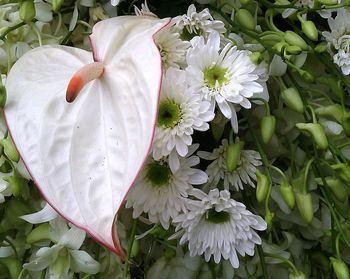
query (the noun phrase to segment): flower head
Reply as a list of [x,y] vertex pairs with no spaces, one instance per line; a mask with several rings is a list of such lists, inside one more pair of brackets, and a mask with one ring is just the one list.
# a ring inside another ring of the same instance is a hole
[[234,187],[238,191],[239,189],[243,190],[244,184],[248,184],[255,188],[254,180],[255,182],[256,178],[256,167],[262,164],[260,154],[253,150],[241,150],[240,158],[237,169],[232,172],[228,172],[226,165],[226,152],[228,145],[227,139],[222,140],[222,145],[215,149],[214,149],[212,153],[201,151],[198,152],[198,156],[204,159],[213,161],[207,168],[206,172],[210,178],[208,182],[212,185],[217,185],[222,178],[223,180],[225,189],[229,189],[230,187]]
[[188,242],[188,246],[191,256],[201,255],[204,254],[205,260],[208,262],[213,255],[215,263],[220,263],[221,257],[227,260],[229,259],[233,267],[237,268],[239,264],[237,252],[242,256],[249,255],[254,255],[254,248],[255,244],[261,244],[261,240],[258,234],[254,230],[262,231],[266,229],[266,223],[261,217],[253,214],[246,209],[245,205],[230,198],[230,192],[226,190],[221,191],[214,189],[207,194],[195,188],[192,193],[198,200],[193,200],[189,201],[188,212],[181,214],[172,221],[176,224],[176,233],[173,237],[181,236],[180,241],[180,245]]
[[188,8],[187,14],[180,16],[175,17],[173,21],[176,27],[181,34],[181,38],[185,40],[189,40],[196,36],[202,36],[207,38],[210,33],[215,31],[219,33],[224,33],[226,30],[222,21],[214,20],[210,13],[208,9],[204,9],[203,11],[199,12],[196,11],[196,7],[192,4]]
[[157,160],[164,156],[168,155],[175,149],[180,156],[185,156],[188,151],[188,146],[192,144],[192,135],[195,130],[204,131],[209,129],[208,121],[210,121],[214,118],[214,114],[209,102],[202,99],[199,94],[194,94],[188,87],[186,81],[185,72],[181,70],[170,68],[166,73],[162,87],[161,96],[159,107],[157,125],[153,142],[153,157]]
[[164,158],[158,161],[149,158],[145,165],[134,186],[129,193],[126,199],[126,207],[133,207],[133,217],[137,219],[143,212],[148,213],[149,220],[154,223],[160,222],[165,229],[169,228],[171,219],[175,218],[180,212],[186,211],[186,207],[188,194],[192,189],[192,185],[204,184],[208,178],[206,173],[193,167],[199,163],[199,158],[196,156],[190,156],[195,151],[196,147],[192,147],[188,158],[179,158],[179,166],[176,171],[172,171],[168,158]]
[[250,52],[245,50],[239,50],[228,43],[220,52],[220,36],[216,31],[209,35],[208,41],[206,43],[202,37],[196,37],[191,42],[192,46],[187,53],[187,60],[188,66],[186,70],[190,87],[196,92],[200,93],[204,98],[213,104],[216,102],[224,116],[230,119],[235,112],[233,104],[238,104],[245,108],[250,108],[251,104],[248,99],[255,94],[262,94],[263,90],[260,79],[261,69],[256,66],[250,59]]

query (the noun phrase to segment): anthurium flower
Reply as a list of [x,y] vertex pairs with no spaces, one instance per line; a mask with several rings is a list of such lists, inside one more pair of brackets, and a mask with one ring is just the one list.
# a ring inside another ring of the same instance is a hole
[[79,228],[83,229],[99,242],[118,254],[123,255],[116,232],[115,220],[117,212],[141,168],[151,146],[155,126],[162,75],[161,57],[153,39],[154,34],[168,23],[169,19],[157,19],[150,17],[123,16],[102,21],[96,24],[90,37],[92,52],[65,46],[47,46],[34,49],[25,54],[12,68],[7,78],[6,85],[8,100],[5,109],[6,120],[14,142],[32,177],[47,202],[61,215]]

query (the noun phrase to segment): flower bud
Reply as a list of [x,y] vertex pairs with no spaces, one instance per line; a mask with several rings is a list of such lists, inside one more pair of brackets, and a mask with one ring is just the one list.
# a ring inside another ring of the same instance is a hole
[[301,53],[302,51],[302,49],[300,47],[292,45],[293,46],[287,46],[285,50],[287,55],[297,55]]
[[27,243],[30,244],[44,240],[52,240],[51,238],[50,227],[49,223],[45,223],[40,225],[35,228],[27,235],[26,240]]
[[22,269],[22,265],[19,261],[18,259],[10,258],[0,258],[0,264],[4,265],[7,268],[9,276],[10,276],[9,279],[18,279]]
[[140,249],[140,245],[139,240],[135,239],[133,242],[133,243],[130,255],[132,257],[136,257],[139,253]]
[[58,12],[60,11],[61,7],[64,2],[64,0],[52,0],[52,10],[57,13]]
[[4,105],[5,107],[7,97],[6,90],[5,86],[1,85],[0,86],[0,108],[4,108]]
[[289,279],[307,279],[306,275],[302,272],[300,271],[296,271],[298,272],[293,272],[289,274]]
[[269,33],[267,34],[263,34],[260,38],[261,40],[264,44],[265,45],[272,47],[273,46],[281,41],[281,36],[278,34]]
[[9,184],[12,194],[16,197],[20,196],[23,182],[24,184],[24,179],[20,176],[16,170],[15,169],[12,176],[9,176],[3,177],[3,181],[4,180]]
[[259,52],[254,52],[250,55],[250,59],[254,64],[258,64],[261,58],[261,53]]
[[349,136],[350,136],[350,112],[343,112],[341,120],[341,124],[343,128],[346,135]]
[[236,12],[235,17],[235,19],[240,26],[249,30],[255,30],[256,24],[254,18],[250,12],[248,10],[244,9],[240,9]]
[[330,177],[326,177],[326,181],[327,185],[330,189],[333,194],[339,201],[343,202],[347,199],[348,195],[347,189],[342,181],[336,178]]
[[260,124],[260,130],[263,143],[266,144],[270,141],[275,131],[276,124],[276,120],[274,116],[272,115],[267,115],[262,118]]
[[321,53],[325,52],[326,51],[327,51],[328,46],[327,42],[324,41],[324,42],[319,43],[314,49],[315,52],[320,54]]
[[282,53],[282,50],[283,48],[289,46],[284,42],[279,42],[275,44],[272,48],[274,50],[278,53]]
[[307,71],[299,69],[298,72],[302,79],[305,81],[309,82],[313,82],[315,79],[313,75]]
[[20,8],[19,12],[20,14],[20,18],[25,22],[30,22],[35,18],[36,14],[34,2],[33,0],[24,0],[20,1]]
[[321,76],[323,77],[319,77],[318,80],[319,82],[326,85],[335,93],[340,97],[343,95],[343,90],[341,86],[340,80],[336,79],[338,78],[331,77]]
[[298,209],[302,218],[305,222],[305,223],[309,224],[312,222],[313,218],[313,208],[312,197],[310,193],[296,192],[296,201]]
[[3,146],[5,155],[12,161],[17,162],[19,161],[20,157],[18,152],[17,151],[16,147],[15,147],[10,135],[8,133],[7,135],[3,140],[2,138],[1,142]]
[[317,146],[321,149],[327,149],[328,147],[328,141],[323,128],[320,124],[316,123],[298,123],[297,122],[296,127],[301,130],[309,133],[312,137]]
[[344,262],[343,260],[332,257],[331,256],[330,260],[334,271],[338,279],[350,279],[350,275],[349,270],[347,266]]
[[320,108],[315,109],[316,114],[317,114],[320,116],[326,116],[333,117],[337,122],[341,123],[343,115],[343,111],[341,105],[337,104],[333,104],[333,105],[318,107]]
[[301,24],[302,30],[305,35],[310,39],[314,41],[317,41],[318,39],[318,31],[315,25],[312,21],[306,20],[308,21],[302,21]]
[[266,200],[270,186],[269,179],[266,175],[262,174],[258,169],[256,172],[257,180],[256,197],[258,202],[263,202]]
[[239,160],[240,160],[241,144],[240,142],[236,142],[238,143],[230,144],[229,145],[226,152],[226,166],[228,171],[231,172],[235,171],[237,167]]
[[344,163],[337,163],[339,164],[335,164],[331,165],[331,167],[335,172],[337,176],[338,177],[344,181],[345,183],[349,184],[350,182],[350,169],[349,165],[348,165]]
[[288,88],[282,91],[281,96],[283,101],[286,105],[289,108],[297,112],[302,113],[304,112],[304,105],[299,93],[297,89],[293,87],[289,88]]
[[252,1],[250,0],[240,0],[240,2],[242,5],[246,5],[250,3]]
[[305,51],[308,50],[308,46],[307,44],[302,37],[295,33],[295,32],[289,30],[285,32],[284,37],[285,41],[290,45],[298,46],[299,47],[303,50]]
[[336,0],[317,0],[318,3],[322,5],[331,6],[329,5],[334,5],[338,4],[338,1]]
[[292,187],[287,181],[283,179],[283,180],[280,187],[280,192],[283,199],[287,205],[291,210],[294,208],[295,204],[295,199],[294,192]]

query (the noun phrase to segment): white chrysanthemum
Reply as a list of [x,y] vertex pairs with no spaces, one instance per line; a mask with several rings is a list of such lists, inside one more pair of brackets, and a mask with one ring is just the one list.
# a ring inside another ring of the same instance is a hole
[[[174,173],[169,166],[169,160],[165,158],[159,161],[149,158],[133,187],[130,191],[126,198],[126,208],[133,207],[133,217],[137,219],[143,212],[147,213],[151,222],[156,223],[160,222],[165,229],[169,229],[170,221],[181,212],[186,211],[188,194],[192,189],[192,185],[197,185],[205,183],[208,178],[205,172],[198,169],[192,168],[200,162],[199,157],[193,156],[179,159],[180,166]],[[191,151],[194,152],[196,148],[195,146]]]
[[205,9],[200,12],[196,12],[196,8],[192,3],[188,8],[187,14],[180,16],[175,17],[173,20],[174,24],[181,34],[181,38],[185,40],[189,40],[196,36],[204,36],[206,39],[211,32],[225,33],[226,31],[225,27],[223,22],[218,20],[214,20],[210,13],[208,9]]
[[134,6],[134,11],[137,16],[147,16],[156,17],[157,19],[157,15],[155,15],[155,14],[151,12],[149,8],[146,0],[145,1],[145,3],[141,4],[141,9],[140,9],[136,6]]
[[173,68],[169,68],[165,75],[161,93],[158,115],[157,125],[153,142],[153,157],[157,160],[164,156],[168,155],[175,149],[180,156],[185,156],[188,151],[188,146],[192,144],[192,135],[194,130],[205,131],[209,129],[209,125],[207,122],[212,120],[214,116],[213,110],[210,107],[210,103],[203,100],[198,94],[194,94],[190,91],[186,82],[185,72],[181,70]]
[[186,64],[186,54],[190,44],[188,41],[184,41],[180,39],[180,34],[172,27],[168,27],[159,31],[155,36],[155,42],[160,52],[162,58],[163,64],[165,68],[173,67],[177,68],[182,67]]
[[229,189],[230,187],[234,187],[238,191],[239,189],[243,190],[244,184],[248,184],[255,188],[254,180],[256,182],[256,174],[255,174],[257,166],[262,165],[261,158],[260,154],[256,151],[252,150],[241,150],[240,157],[237,167],[233,172],[228,172],[226,164],[226,158],[228,143],[228,139],[223,139],[221,146],[213,150],[212,154],[204,151],[200,151],[196,154],[201,158],[208,160],[214,160],[207,168],[206,172],[209,177],[208,183],[212,185],[217,185],[222,178],[223,180],[225,189]]
[[242,50],[238,50],[237,47],[228,44],[220,52],[220,37],[217,32],[213,32],[209,36],[207,44],[202,37],[197,37],[191,40],[192,48],[189,49],[186,57],[188,66],[186,69],[188,81],[190,88],[199,93],[207,100],[213,104],[217,103],[223,115],[229,119],[236,114],[233,104],[238,104],[245,108],[249,109],[251,104],[248,98],[253,97],[259,97],[263,92],[263,87],[260,80],[261,68],[257,67],[250,59],[251,51]]
[[181,245],[188,242],[188,247],[191,256],[204,255],[206,261],[210,260],[211,256],[213,256],[215,263],[219,263],[221,259],[229,260],[234,268],[240,267],[237,252],[242,256],[249,255],[254,255],[254,248],[256,244],[260,245],[261,241],[260,237],[254,230],[264,231],[267,227],[265,221],[259,216],[253,214],[246,209],[245,205],[230,198],[230,192],[226,190],[220,191],[217,189],[211,190],[208,195],[195,188],[192,193],[198,200],[192,200],[188,202],[189,211],[176,217],[173,221],[176,225],[176,233],[173,238],[181,236],[180,243]]
[[328,42],[330,47],[330,51],[333,56],[334,63],[336,63],[341,69],[344,75],[350,75],[350,11],[346,9],[342,8],[343,9],[339,9],[335,18],[329,18],[328,22],[331,32],[323,32],[322,35],[326,38]]

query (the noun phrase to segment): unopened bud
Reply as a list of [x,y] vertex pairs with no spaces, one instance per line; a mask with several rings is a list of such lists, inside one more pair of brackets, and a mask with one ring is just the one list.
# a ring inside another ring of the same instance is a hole
[[33,243],[45,240],[52,240],[51,237],[50,227],[49,223],[43,223],[45,224],[41,224],[35,228],[28,234],[26,238],[26,242],[29,244],[33,244]]
[[240,26],[249,30],[255,30],[256,24],[254,18],[250,12],[248,10],[244,9],[240,9],[236,12],[235,17],[235,19]]
[[267,210],[266,215],[265,213],[265,217],[264,219],[267,225],[267,232],[271,232],[273,227],[273,223],[274,213],[271,213],[270,210]]
[[5,86],[1,85],[0,86],[0,108],[4,108],[4,107],[6,103],[7,95]]
[[343,114],[341,120],[341,124],[343,128],[346,135],[349,136],[350,136],[350,112],[343,112]]
[[139,253],[140,249],[140,245],[139,240],[135,239],[133,242],[133,243],[130,256],[132,257],[136,257]]
[[315,79],[313,75],[307,71],[299,69],[298,72],[302,79],[305,81],[309,82],[313,82]]
[[293,272],[289,274],[289,279],[307,279],[306,275],[302,272],[300,271],[296,271],[298,272]]
[[297,55],[301,53],[302,51],[302,49],[301,48],[297,46],[292,45],[287,47],[286,48],[285,50],[287,55]]
[[286,105],[289,108],[297,112],[302,113],[304,112],[304,105],[300,95],[297,89],[292,87],[290,88],[288,88],[282,91],[281,96],[283,101]]
[[292,210],[295,206],[295,198],[293,189],[291,185],[285,180],[283,180],[280,187],[280,192],[283,199],[289,208],[290,209]]
[[319,43],[314,49],[315,52],[318,53],[322,53],[326,51],[328,47],[327,44],[328,46],[327,42],[324,41],[324,42]]
[[297,122],[296,127],[301,130],[309,133],[313,139],[316,145],[321,149],[327,149],[328,147],[328,141],[323,128],[320,124],[316,123],[298,123]]
[[305,51],[308,50],[308,46],[307,44],[302,37],[295,33],[295,32],[289,30],[285,32],[284,37],[285,41],[290,45],[298,46],[299,47],[303,50]]
[[229,145],[226,152],[226,167],[229,172],[232,172],[236,170],[238,163],[240,159],[241,148],[241,144],[240,142],[236,142],[238,143],[230,144]]
[[24,179],[20,176],[16,170],[14,170],[12,176],[9,176],[3,177],[3,181],[4,180],[9,184],[12,194],[16,197],[20,196],[23,182],[24,184]]
[[330,189],[333,194],[339,201],[344,202],[347,200],[348,194],[348,192],[343,182],[337,178],[330,177],[326,177],[326,183],[327,185]]
[[266,144],[270,141],[275,131],[276,125],[276,120],[274,116],[272,115],[267,115],[262,118],[260,124],[260,130],[263,143]]
[[302,218],[305,222],[305,223],[309,224],[312,222],[313,218],[313,208],[312,197],[310,193],[296,192],[296,201],[299,212]]
[[350,275],[349,270],[347,266],[344,262],[343,260],[332,257],[331,256],[330,260],[334,271],[338,279],[349,279],[350,277]]
[[333,105],[318,107],[320,108],[315,109],[316,114],[317,114],[320,116],[326,116],[333,117],[336,121],[340,123],[342,122],[343,112],[342,108],[340,104],[333,104]]
[[19,12],[20,14],[20,18],[25,22],[30,22],[35,18],[36,14],[36,12],[34,2],[33,0],[21,0],[20,3],[20,8]]
[[318,31],[315,25],[312,21],[306,20],[308,21],[302,21],[301,24],[303,33],[310,39],[314,41],[317,41],[318,39]]
[[317,0],[318,3],[322,5],[331,6],[329,5],[334,5],[338,4],[338,1],[336,0]]
[[57,13],[58,12],[60,11],[61,7],[64,2],[64,0],[52,0],[52,10]]
[[350,169],[349,165],[348,165],[344,163],[339,163],[331,165],[331,167],[334,171],[337,176],[338,177],[344,181],[345,183],[349,184],[350,182]]
[[269,179],[266,175],[262,174],[258,169],[256,172],[257,181],[256,196],[258,202],[264,202],[266,199],[269,191],[270,185]]
[[12,161],[17,162],[18,162],[20,158],[19,153],[18,153],[16,148],[11,138],[10,134],[7,134],[7,137],[3,139],[2,140],[1,142],[3,146],[5,155]]

